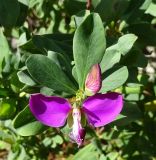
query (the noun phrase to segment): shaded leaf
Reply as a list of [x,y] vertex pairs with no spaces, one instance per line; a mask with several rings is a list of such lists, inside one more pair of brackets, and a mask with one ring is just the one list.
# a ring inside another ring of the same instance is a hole
[[144,44],[147,45],[151,45],[155,46],[156,42],[156,30],[152,24],[145,22],[140,22],[142,23],[138,23],[131,25],[127,28],[126,27],[126,31],[128,28],[129,32],[131,32],[138,36],[138,38],[139,42]]
[[116,121],[113,122],[113,124],[120,125],[127,125],[132,122],[136,120],[139,120],[142,116],[142,114],[136,103],[130,102],[125,102],[123,109],[119,116],[118,116]]
[[80,26],[80,25],[90,13],[88,10],[85,10],[81,11],[74,16],[74,20],[75,20],[76,27]]
[[142,51],[138,49],[132,49],[131,51],[124,56],[121,60],[121,64],[122,64],[126,66],[133,67],[139,67],[143,68],[146,67],[147,63],[148,62],[146,57],[145,56],[143,52],[142,54]]
[[6,38],[5,37],[3,33],[2,28],[0,28],[0,73],[2,70],[2,64],[4,57],[8,57],[8,56],[10,52],[9,46]]
[[95,8],[95,12],[99,13],[99,14],[101,17],[105,22],[109,22],[115,20],[123,14],[128,7],[129,3],[129,0],[96,0],[96,3],[94,2],[95,0],[93,0],[93,4]]
[[9,119],[13,117],[16,111],[16,103],[14,99],[4,99],[0,101],[0,119],[3,120]]
[[92,143],[85,146],[85,147],[80,150],[79,149],[79,153],[78,151],[73,158],[75,160],[85,159],[86,160],[98,160],[98,152],[96,152],[96,148]]
[[70,80],[64,73],[56,63],[47,57],[42,55],[37,55],[37,54],[29,57],[26,63],[28,70],[30,74],[37,82],[43,86],[45,86],[58,91],[64,91],[68,93],[75,94],[76,89],[74,85]]
[[34,86],[36,84],[33,80],[28,74],[26,70],[22,70],[24,71],[19,71],[17,74],[20,82],[24,83],[25,84],[30,86]]
[[15,118],[13,122],[13,125],[19,135],[24,136],[29,136],[38,134],[44,131],[47,128],[44,125],[37,121],[36,121],[29,108],[30,107],[25,107]]
[[19,4],[17,0],[1,0],[0,3],[0,24],[1,24],[5,27],[11,27],[15,26],[17,19],[19,15],[20,9]]

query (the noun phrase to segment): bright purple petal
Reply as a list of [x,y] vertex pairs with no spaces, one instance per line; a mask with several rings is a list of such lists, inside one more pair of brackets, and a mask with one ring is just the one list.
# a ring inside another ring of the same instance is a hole
[[88,120],[90,124],[91,124],[96,127],[104,126],[105,125],[113,121],[121,111],[123,106],[123,99],[122,95],[114,92],[110,93],[104,94],[97,94],[91,97],[90,97],[84,101],[82,109],[86,114]]
[[33,114],[36,118],[37,120],[46,125],[53,127],[60,127],[64,125],[66,121],[66,119],[71,108],[70,105],[66,99],[58,97],[52,96],[45,96],[41,94],[35,94],[31,95],[29,102],[30,109]]

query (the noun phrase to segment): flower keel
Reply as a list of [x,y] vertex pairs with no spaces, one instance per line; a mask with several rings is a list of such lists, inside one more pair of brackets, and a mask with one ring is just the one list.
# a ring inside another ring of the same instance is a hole
[[78,144],[78,146],[81,146],[84,140],[85,134],[85,130],[86,129],[82,128],[81,123],[81,113],[80,109],[76,108],[74,108],[72,113],[73,119],[73,123],[72,130],[69,135],[70,138],[72,142],[74,142]]

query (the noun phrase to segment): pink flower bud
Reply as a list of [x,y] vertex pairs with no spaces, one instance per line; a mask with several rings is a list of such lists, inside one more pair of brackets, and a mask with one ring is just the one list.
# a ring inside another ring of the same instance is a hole
[[85,83],[85,93],[87,96],[91,96],[95,94],[100,90],[101,86],[101,70],[99,64],[94,64],[96,65],[93,65],[90,71],[87,76]]
[[85,130],[86,129],[82,128],[81,123],[81,113],[80,109],[76,108],[74,108],[72,113],[73,119],[73,123],[72,130],[69,135],[71,140],[72,141],[77,143],[79,147],[80,146],[81,146],[84,140],[85,134]]

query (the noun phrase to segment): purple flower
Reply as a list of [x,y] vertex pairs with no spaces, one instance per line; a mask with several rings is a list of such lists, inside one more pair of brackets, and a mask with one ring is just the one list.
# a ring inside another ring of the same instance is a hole
[[97,94],[86,99],[82,101],[81,106],[77,106],[75,107],[70,104],[68,100],[60,97],[52,96],[45,96],[41,94],[35,94],[31,95],[29,102],[30,109],[33,114],[36,118],[37,120],[46,125],[52,127],[61,127],[65,125],[67,117],[72,110],[73,122],[72,130],[70,134],[71,135],[69,135],[72,141],[76,142],[79,146],[83,143],[85,135],[85,131],[83,127],[82,129],[81,122],[81,113],[82,111],[85,115],[90,125],[97,127],[103,126],[113,121],[117,116],[120,112],[123,106],[123,100],[122,95],[114,92],[110,92],[112,93],[102,94]]
[[[48,126],[55,127],[61,127],[65,125],[67,117],[71,115],[72,112],[72,116],[73,122],[71,131],[69,135],[71,141],[75,142],[80,146],[81,146],[84,140],[85,134],[85,129],[82,127],[81,122],[81,117],[82,113],[85,114],[86,119],[87,119],[89,124],[95,127],[98,127],[103,126],[113,121],[117,116],[120,112],[123,106],[123,100],[122,95],[114,92],[109,93],[105,94],[95,94],[100,90],[101,86],[101,70],[99,64],[94,64],[96,65],[93,65],[90,71],[87,76],[85,83],[85,91],[81,90],[77,90],[76,96],[72,102],[69,100],[60,97],[52,96],[45,96],[41,94],[35,94],[31,95],[29,102],[30,109],[31,111],[38,121]],[[86,97],[86,96],[92,96],[87,98]]]

